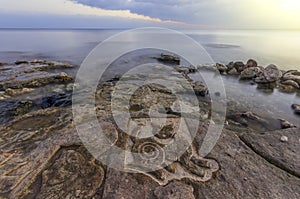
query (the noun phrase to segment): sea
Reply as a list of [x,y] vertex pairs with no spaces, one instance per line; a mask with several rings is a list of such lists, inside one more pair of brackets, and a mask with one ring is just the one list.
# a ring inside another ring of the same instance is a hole
[[[226,64],[232,61],[241,61],[245,62],[249,59],[255,59],[262,66],[266,66],[270,64],[274,64],[283,70],[300,70],[300,31],[270,30],[179,30],[184,34],[189,37],[202,46],[214,62]],[[63,61],[71,63],[79,66],[94,48],[102,42],[115,35],[128,30],[112,29],[67,30],[31,29],[0,29],[0,62],[12,63],[16,60],[30,60],[37,59]],[[266,114],[278,119],[286,119],[298,125],[300,117],[293,114],[293,110],[291,110],[291,105],[295,103],[300,104],[300,97],[299,93],[282,93],[277,90],[267,93],[257,89],[257,85],[251,85],[247,82],[241,82],[235,77],[224,77],[223,79],[228,101],[233,101],[240,104],[251,105],[254,112],[260,115]],[[129,42],[135,40],[135,36],[131,36]],[[126,45],[123,40],[118,45]],[[122,64],[118,65],[122,69]]]

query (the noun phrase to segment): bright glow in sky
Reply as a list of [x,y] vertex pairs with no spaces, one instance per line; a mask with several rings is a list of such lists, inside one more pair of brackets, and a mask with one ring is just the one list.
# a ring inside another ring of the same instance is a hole
[[[16,15],[37,15],[41,16],[49,15],[66,16],[98,17],[100,22],[104,16],[106,21],[109,17],[116,19],[117,18],[127,20],[128,23],[134,20],[150,22],[167,26],[171,24],[180,26],[184,25],[193,24],[197,27],[212,27],[235,28],[258,28],[267,29],[271,28],[284,29],[300,29],[300,0],[207,0],[0,0],[0,13],[6,15],[8,21]],[[0,28],[1,26],[1,18],[0,20]]]

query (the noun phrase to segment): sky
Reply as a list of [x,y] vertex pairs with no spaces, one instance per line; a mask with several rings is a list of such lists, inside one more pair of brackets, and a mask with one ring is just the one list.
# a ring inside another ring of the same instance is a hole
[[128,28],[150,26],[154,26],[176,28],[235,29],[300,29],[300,0],[0,0],[0,28]]

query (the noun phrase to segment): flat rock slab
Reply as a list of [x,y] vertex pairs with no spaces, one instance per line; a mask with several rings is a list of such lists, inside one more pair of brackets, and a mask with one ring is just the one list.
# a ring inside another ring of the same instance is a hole
[[[258,154],[274,165],[286,171],[295,176],[300,177],[300,153],[299,155],[300,147],[300,129],[294,128],[290,128],[290,129],[268,132],[262,134],[252,133],[248,133],[241,136],[241,139]],[[289,139],[285,142],[281,141],[282,136],[285,136]]]
[[[222,135],[217,144],[209,156],[209,157],[217,160],[221,168],[216,174],[213,179],[205,183],[193,183],[195,198],[244,198],[248,199],[259,198],[300,198],[300,179],[277,167],[266,160],[256,153],[240,140],[238,136],[234,132],[230,131],[224,130]],[[254,139],[256,143],[261,143],[265,141],[258,139]],[[280,136],[273,135],[264,139],[268,140],[272,136],[280,139]],[[299,155],[295,159],[299,159]],[[272,141],[267,142],[272,144]]]

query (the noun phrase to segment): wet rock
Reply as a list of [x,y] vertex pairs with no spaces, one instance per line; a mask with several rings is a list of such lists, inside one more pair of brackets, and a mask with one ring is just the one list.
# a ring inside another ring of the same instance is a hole
[[274,65],[272,64],[268,66],[261,72],[260,72],[256,75],[255,82],[258,83],[272,83],[278,81],[282,76],[282,72]]
[[286,80],[282,82],[281,83],[281,84],[294,87],[294,88],[298,88],[299,90],[300,87],[298,83],[296,81],[292,80]]
[[11,89],[9,88],[5,90],[5,94],[12,96],[20,95],[32,92],[34,89],[30,88],[15,89]]
[[239,61],[234,63],[234,68],[236,68],[236,69],[239,73],[243,71],[245,68],[245,64],[243,62]]
[[192,186],[179,182],[173,182],[168,185],[164,187],[157,187],[154,192],[154,194],[157,198],[158,199],[183,199],[181,198],[190,199],[195,199],[194,195],[193,194],[194,190]]
[[227,115],[227,119],[228,119],[230,124],[242,126],[248,129],[251,129],[259,131],[268,130],[272,129],[273,127],[270,126],[268,122],[265,119],[261,118],[257,115],[249,111],[245,112],[233,112]]
[[282,79],[285,80],[291,80],[297,83],[298,84],[298,88],[299,88],[300,82],[300,72],[296,70],[290,70],[283,74]]
[[159,61],[168,63],[173,64],[181,65],[180,64],[180,57],[173,55],[174,54],[161,53],[160,57],[157,58]]
[[29,62],[24,60],[18,60],[14,63],[17,65],[25,64],[29,64]]
[[237,70],[236,68],[233,68],[227,72],[229,73],[227,74],[232,75],[239,75],[240,74]]
[[194,83],[193,88],[197,96],[198,95],[204,97],[208,94],[208,89],[203,82],[199,81],[198,81]]
[[19,74],[8,79],[3,80],[2,82],[0,79],[0,90],[5,90],[9,88],[14,89],[30,88],[43,86],[48,84],[55,83],[66,83],[72,81],[73,79],[72,77],[63,72],[59,74],[44,72],[36,72],[32,73],[25,73]]
[[217,70],[222,74],[226,72],[227,72],[228,69],[225,65],[217,63],[216,66]]
[[282,119],[279,119],[279,120],[281,124],[281,128],[283,129],[294,128],[297,127],[293,124],[292,124],[286,120]]
[[226,65],[226,66],[228,70],[229,71],[233,69],[234,67],[235,69],[234,64],[234,62],[231,62]]
[[241,72],[240,79],[250,79],[254,78],[257,74],[257,73],[261,72],[261,69],[258,67],[250,67],[248,68],[247,68]]
[[300,116],[300,105],[298,104],[294,104],[291,106],[295,113],[295,114],[299,114]]
[[20,116],[29,112],[33,110],[36,106],[36,105],[33,101],[27,100],[29,101],[10,100],[3,100],[1,101],[0,102],[0,110],[1,108],[0,117],[0,124],[3,124],[8,122],[14,119],[15,117]]
[[250,58],[247,62],[245,67],[247,68],[256,67],[258,66],[257,62],[255,60],[251,59]]
[[195,67],[191,65],[192,66],[176,66],[175,69],[177,72],[186,74],[195,73],[197,71],[196,67]]
[[279,91],[283,92],[284,93],[294,93],[295,92],[297,88],[295,88],[295,87],[291,85],[287,85],[280,83],[278,83],[277,87]]
[[273,82],[277,81],[282,77],[282,73],[275,65],[271,64],[272,65],[267,66],[263,71],[265,77],[268,82]]
[[66,107],[71,105],[72,103],[72,94],[70,93],[57,93],[57,94],[49,96],[43,97],[42,100],[40,107],[44,109],[52,107]]

